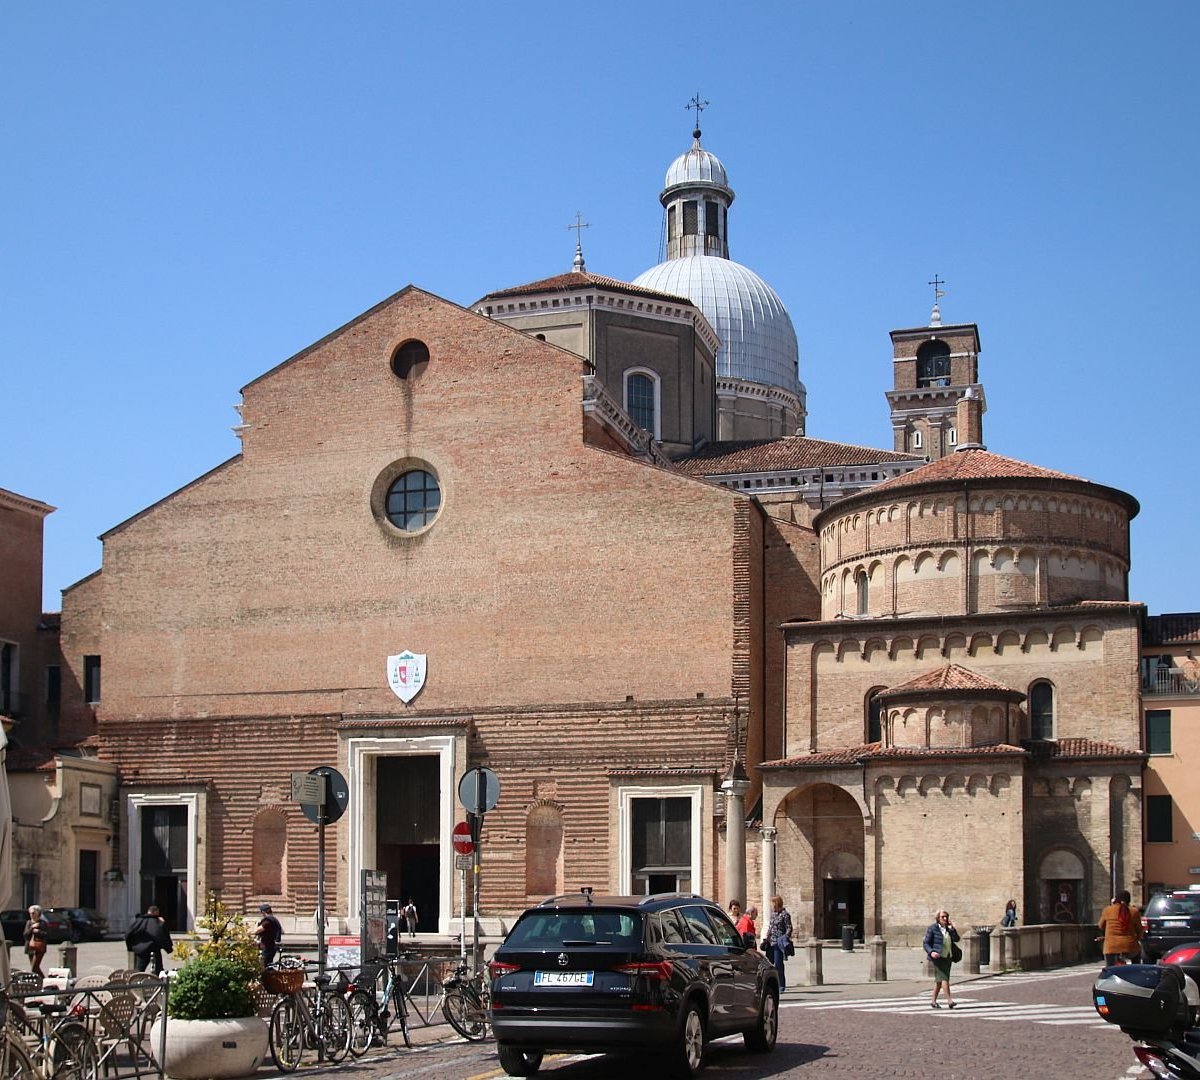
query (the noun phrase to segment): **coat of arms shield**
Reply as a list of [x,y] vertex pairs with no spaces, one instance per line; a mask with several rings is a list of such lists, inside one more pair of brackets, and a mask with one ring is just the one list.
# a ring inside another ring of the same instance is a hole
[[407,704],[419,693],[424,684],[426,672],[426,654],[418,654],[405,650],[401,654],[387,656],[387,673],[389,685],[398,698]]

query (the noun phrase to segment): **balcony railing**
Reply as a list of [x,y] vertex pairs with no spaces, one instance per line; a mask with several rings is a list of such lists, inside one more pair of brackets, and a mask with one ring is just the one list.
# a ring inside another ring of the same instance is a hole
[[1142,682],[1142,690],[1145,695],[1177,696],[1200,695],[1200,671],[1187,671],[1173,667],[1164,667],[1143,675]]

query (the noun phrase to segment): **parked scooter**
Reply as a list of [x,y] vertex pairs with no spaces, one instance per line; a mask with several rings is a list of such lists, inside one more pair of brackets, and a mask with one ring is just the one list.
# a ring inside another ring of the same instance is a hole
[[1173,966],[1130,964],[1103,969],[1093,988],[1093,1002],[1097,1012],[1105,1021],[1118,1025],[1134,1042],[1134,1056],[1157,1078],[1200,1078],[1200,1030],[1196,1026],[1200,1012],[1200,989],[1192,978]]

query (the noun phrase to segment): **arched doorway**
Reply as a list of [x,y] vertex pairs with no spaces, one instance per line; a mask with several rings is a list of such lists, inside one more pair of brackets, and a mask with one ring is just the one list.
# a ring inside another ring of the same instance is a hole
[[1042,859],[1038,876],[1039,893],[1038,902],[1041,922],[1076,923],[1090,920],[1090,914],[1087,910],[1087,893],[1085,887],[1085,869],[1083,861],[1077,853],[1067,849],[1056,849],[1046,854]]
[[847,790],[832,783],[816,783],[792,790],[779,806],[774,823],[777,829],[776,880],[779,891],[797,923],[797,933],[826,938],[840,938],[843,925],[854,925],[858,937],[863,935],[865,911],[865,827],[861,806]]

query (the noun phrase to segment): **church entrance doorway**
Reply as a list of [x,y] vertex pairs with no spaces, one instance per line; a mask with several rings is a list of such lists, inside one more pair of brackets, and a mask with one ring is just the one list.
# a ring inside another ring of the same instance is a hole
[[1086,909],[1085,877],[1083,860],[1074,852],[1063,848],[1048,853],[1043,859],[1039,871],[1040,894],[1038,898],[1040,910],[1040,921],[1044,923],[1070,923],[1089,922],[1097,916]]
[[374,866],[387,873],[387,896],[405,905],[411,897],[418,911],[418,931],[432,933],[438,930],[441,905],[440,886],[440,826],[441,810],[440,761],[438,755],[403,755],[377,758],[375,821],[376,848]]
[[816,936],[828,939],[833,938],[840,939],[842,935],[842,926],[853,924],[857,940],[863,940],[865,881],[860,879],[828,879],[823,882],[823,919]]

